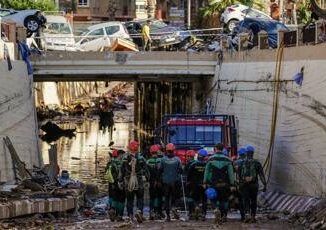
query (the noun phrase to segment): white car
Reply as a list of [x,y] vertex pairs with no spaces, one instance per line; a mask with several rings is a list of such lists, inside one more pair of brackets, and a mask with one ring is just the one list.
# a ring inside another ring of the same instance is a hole
[[112,21],[114,22],[109,22],[93,25],[88,27],[81,35],[80,40],[76,43],[76,47],[78,50],[85,51],[98,51],[104,48],[105,47],[111,47],[115,38],[123,38],[132,41],[130,37],[128,32],[125,27],[122,23],[117,21]]
[[3,22],[4,21],[9,21],[9,20],[13,21],[18,25],[24,26],[27,28],[27,32],[32,33],[36,32],[45,24],[46,20],[45,18],[39,10],[19,10],[21,11],[10,9],[2,9],[1,7],[0,12],[0,16]]
[[44,29],[42,30],[41,35],[41,44],[43,49],[48,50],[59,50],[76,51],[75,42],[74,36],[72,28],[70,24],[65,17],[61,16],[60,16],[48,15],[50,16],[46,16],[47,22]]
[[220,21],[226,27],[229,32],[232,31],[236,24],[238,22],[242,20],[247,17],[248,18],[255,18],[268,19],[273,20],[270,16],[263,12],[249,7],[241,4],[237,4],[226,8],[224,12],[223,12],[221,16]]

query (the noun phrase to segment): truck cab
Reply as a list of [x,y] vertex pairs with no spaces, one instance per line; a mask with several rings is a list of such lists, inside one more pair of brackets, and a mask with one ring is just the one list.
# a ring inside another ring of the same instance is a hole
[[218,143],[222,143],[228,151],[229,155],[232,159],[235,159],[237,155],[237,136],[236,121],[234,115],[181,115],[176,114],[172,115],[164,115],[162,119],[162,125],[156,131],[156,143],[173,143],[176,147],[176,154],[185,165],[186,161],[186,150],[194,150],[196,151],[204,147],[210,154],[214,154],[214,146]]

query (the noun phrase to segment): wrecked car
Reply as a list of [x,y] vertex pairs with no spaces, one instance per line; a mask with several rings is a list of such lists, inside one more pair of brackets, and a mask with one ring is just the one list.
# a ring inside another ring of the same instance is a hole
[[278,31],[291,31],[284,24],[278,21],[274,20],[261,19],[251,18],[246,18],[239,22],[233,30],[229,38],[229,43],[233,48],[238,49],[238,45],[239,35],[242,33],[249,33],[249,42],[248,49],[252,48],[258,45],[258,33],[263,31],[267,33],[268,37],[268,44],[270,48],[277,48],[278,42]]

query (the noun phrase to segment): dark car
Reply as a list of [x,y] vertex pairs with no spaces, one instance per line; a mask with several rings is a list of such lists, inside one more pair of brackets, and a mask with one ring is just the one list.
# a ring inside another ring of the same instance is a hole
[[277,48],[278,40],[278,31],[282,30],[286,31],[290,31],[284,24],[278,21],[274,20],[263,19],[249,18],[245,18],[245,19],[239,22],[233,30],[232,35],[232,36],[236,36],[240,33],[245,31],[251,33],[253,38],[257,37],[259,32],[264,31],[268,34],[268,41],[269,47],[273,48]]
[[[172,42],[175,40],[176,43],[180,42],[180,40],[182,40],[186,37],[188,37],[190,33],[186,31],[184,31],[184,28],[180,27],[170,26],[164,22],[160,20],[153,19],[152,21],[151,19],[150,30],[152,41],[152,46],[154,47],[158,47],[163,45],[167,42]],[[130,21],[125,23],[125,25],[130,35],[133,39],[134,43],[135,43],[140,47],[142,47],[142,43],[141,32],[142,28],[146,22],[147,18],[142,20]]]

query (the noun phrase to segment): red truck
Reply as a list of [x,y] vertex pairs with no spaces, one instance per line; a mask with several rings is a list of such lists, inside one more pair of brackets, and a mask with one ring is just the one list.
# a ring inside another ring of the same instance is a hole
[[188,115],[174,114],[172,115],[164,115],[162,119],[162,125],[155,130],[156,137],[155,142],[159,144],[164,143],[173,143],[176,147],[176,155],[181,159],[182,163],[186,163],[186,152],[189,150],[198,150],[205,147],[212,155],[214,146],[218,143],[223,143],[229,154],[232,159],[236,158],[237,154],[237,123],[235,117],[232,115]]

